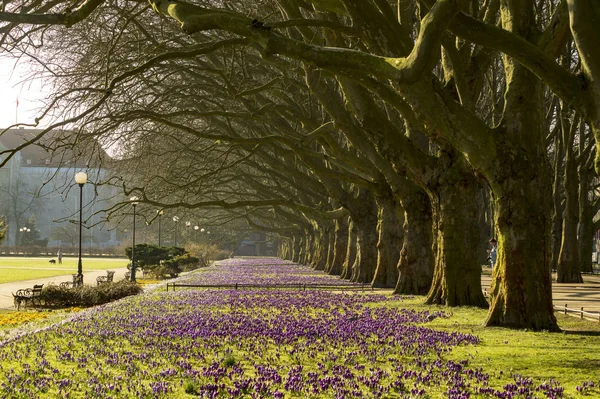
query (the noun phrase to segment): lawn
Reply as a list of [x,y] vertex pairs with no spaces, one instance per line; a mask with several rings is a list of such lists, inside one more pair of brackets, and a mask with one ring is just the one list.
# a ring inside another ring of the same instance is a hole
[[[478,309],[449,308],[424,306],[420,297],[394,297],[377,293],[285,290],[182,290],[175,292],[151,292],[74,314],[72,322],[58,324],[49,329],[0,343],[0,398],[68,397],[73,398],[410,398],[583,398],[600,397],[598,363],[600,327],[597,322],[583,322],[573,318],[560,317],[560,326],[568,332],[551,334],[481,327],[486,312]],[[221,283],[244,276],[252,281],[285,282],[320,277],[308,268],[288,264],[264,266],[255,261],[230,260],[191,275],[190,281],[217,281]],[[27,314],[7,319],[7,324],[15,320],[28,320]],[[332,282],[335,278],[321,274],[323,281]]]
[[[0,284],[10,282],[72,274],[77,272],[78,258],[64,257],[62,264],[49,264],[49,258],[35,257],[0,257]],[[123,258],[83,258],[82,263],[84,271],[89,270],[106,270],[118,268],[123,268],[127,266],[128,260]]]

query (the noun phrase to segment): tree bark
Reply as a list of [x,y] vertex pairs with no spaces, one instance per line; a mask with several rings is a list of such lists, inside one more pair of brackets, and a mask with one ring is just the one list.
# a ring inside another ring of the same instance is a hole
[[[517,328],[529,328],[535,330],[559,331],[553,309],[550,264],[550,233],[552,208],[551,171],[547,157],[546,144],[546,132],[541,129],[542,123],[543,97],[541,83],[535,75],[509,57],[504,57],[506,84],[504,115],[501,124],[495,131],[497,162],[493,175],[489,180],[495,199],[496,224],[498,229],[498,261],[492,276],[491,305],[486,322],[486,326],[499,326]],[[528,39],[536,36],[534,9],[531,2],[501,2],[503,28]]]
[[594,214],[593,205],[588,197],[590,189],[590,171],[586,166],[583,162],[580,167],[579,178],[579,208],[578,245],[580,268],[580,272],[593,273],[592,263],[592,259],[594,235]]
[[341,278],[349,280],[352,276],[352,272],[353,266],[355,262],[357,253],[357,228],[354,222],[351,218],[348,224],[348,244],[346,249],[346,253],[343,265],[341,274]]
[[334,233],[335,239],[334,243],[333,258],[331,265],[331,269],[329,270],[329,274],[336,275],[341,275],[343,266],[345,259],[347,251],[348,245],[348,233],[349,235],[348,226],[348,218],[344,218],[335,220],[335,228]]
[[377,252],[377,266],[372,283],[372,287],[392,288],[396,285],[398,278],[398,265],[403,238],[403,214],[404,212],[391,191],[386,191],[383,195],[379,195],[376,200],[378,208],[378,220],[377,229],[378,233]]
[[482,292],[481,283],[481,265],[476,256],[479,246],[478,209],[477,198],[478,182],[468,166],[464,157],[460,156],[452,166],[451,170],[446,169],[437,190],[430,192],[430,198],[435,216],[434,232],[437,243],[437,253],[434,274],[431,288],[427,296],[426,303],[453,306],[472,306],[487,308],[488,304]]
[[296,234],[294,234],[292,240],[292,247],[293,249],[292,256],[291,260],[295,263],[300,263],[301,247],[301,241],[302,241],[300,236]]
[[557,283],[581,283],[582,281],[578,256],[578,239],[577,235],[579,216],[579,211],[578,168],[574,145],[575,127],[564,110],[560,114],[561,118],[566,157],[565,158],[565,173],[564,177],[565,199],[565,208],[563,214],[563,224],[561,244],[557,267]]
[[327,240],[327,250],[325,268],[326,273],[330,274],[331,270],[333,266],[333,260],[335,253],[335,237],[334,226],[332,222],[328,221]]
[[[506,182],[507,193],[496,199],[496,219],[499,232],[499,250],[497,266],[494,270],[491,291],[491,308],[485,325],[523,328],[527,327],[537,330],[558,331],[552,303],[551,278],[549,267],[549,234],[551,198],[549,184],[545,184],[544,179],[536,176],[539,172],[530,170],[529,175],[521,179]],[[533,165],[539,164],[528,160]]]
[[398,265],[398,280],[393,294],[425,295],[431,287],[433,275],[435,257],[432,248],[432,223],[431,204],[425,192],[415,186],[415,189],[411,195],[402,195],[402,205],[405,211],[404,230],[404,237]]
[[327,253],[326,242],[327,244],[327,234],[326,229],[321,225],[316,224],[313,229],[313,245],[312,249],[313,257],[311,265],[316,270],[325,270],[325,265]]
[[552,217],[551,240],[551,262],[550,264],[551,270],[555,271],[557,268],[560,250],[562,235],[564,206],[562,200],[562,180],[561,175],[564,151],[560,134],[557,134],[554,143],[556,149],[555,153],[554,168],[553,197],[553,210]]
[[377,210],[374,195],[369,191],[364,189],[360,189],[358,199],[362,206],[360,209],[351,210],[352,217],[357,227],[357,253],[355,263],[353,267],[351,281],[362,283],[371,283],[374,277],[377,266],[377,244],[378,240],[377,227]]

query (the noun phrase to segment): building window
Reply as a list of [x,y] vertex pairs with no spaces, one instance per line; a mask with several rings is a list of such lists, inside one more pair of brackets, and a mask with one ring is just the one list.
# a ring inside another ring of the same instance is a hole
[[45,162],[46,165],[49,165],[50,164],[50,160],[48,159],[46,159]]
[[29,159],[27,159],[26,162],[26,164],[30,165],[32,161]]

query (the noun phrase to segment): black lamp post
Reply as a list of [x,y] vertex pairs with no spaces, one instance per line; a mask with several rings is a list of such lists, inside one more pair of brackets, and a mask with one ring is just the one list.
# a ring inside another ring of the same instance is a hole
[[164,211],[162,210],[157,210],[158,218],[158,246],[161,247],[161,222],[162,216],[164,213]]
[[186,221],[185,223],[186,227],[186,240],[187,242],[191,241],[191,233],[190,231],[191,227],[191,223],[190,221]]
[[136,275],[135,252],[135,244],[136,222],[136,207],[138,203],[139,198],[136,196],[132,196],[130,200],[133,206],[133,222],[132,245],[131,267],[130,280],[132,282],[136,282]]
[[194,227],[195,233],[195,238],[194,240],[197,244],[197,235],[199,228],[199,226],[195,225]]
[[87,173],[83,172],[78,172],[75,176],[75,182],[79,185],[80,189],[79,214],[79,246],[78,265],[78,269],[77,273],[76,280],[73,284],[79,286],[83,285],[82,260],[82,208],[83,192],[83,188],[87,180]]
[[174,246],[177,247],[177,224],[179,220],[179,217],[177,216],[173,216],[173,221],[175,224],[175,233],[174,242]]
[[19,232],[21,232],[21,245],[23,245],[23,246],[27,244],[27,233],[31,232],[31,230],[29,228],[25,227],[19,229]]

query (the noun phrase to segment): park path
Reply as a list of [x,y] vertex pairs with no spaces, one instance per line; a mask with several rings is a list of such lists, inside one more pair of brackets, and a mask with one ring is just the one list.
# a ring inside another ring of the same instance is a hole
[[[600,313],[600,275],[584,275],[584,284],[553,284],[553,301],[555,306],[563,306],[567,303],[569,308],[580,309],[582,306],[587,312]],[[0,309],[13,309],[14,306],[12,293],[22,288],[29,288],[36,284],[47,284],[52,283],[59,284],[60,282],[73,280],[71,274],[51,277],[39,279],[0,284]],[[84,282],[88,284],[94,284],[98,276],[106,275],[106,270],[88,270],[84,276]],[[123,279],[127,269],[125,268],[116,268],[114,278],[116,282]],[[489,291],[491,279],[490,275],[482,275],[482,286],[483,290]]]
[[[580,310],[583,307],[586,312],[600,313],[600,275],[583,275],[584,283],[578,284],[553,283],[552,287],[553,297],[553,305],[563,307],[567,304],[569,308]],[[487,275],[482,275],[482,287],[484,291],[489,291],[491,283],[491,276]],[[553,272],[553,279],[556,279],[556,274]]]
[[[67,274],[69,275],[56,276],[31,280],[26,280],[1,284],[0,285],[0,309],[14,309],[14,302],[12,294],[19,289],[26,288],[30,288],[37,284],[46,284],[53,283],[57,285],[62,282],[68,281],[72,281],[72,274]],[[89,270],[84,273],[84,283],[89,284],[95,284],[97,276],[106,276],[106,270]],[[114,281],[118,281],[124,278],[127,268],[116,268],[111,270],[115,270]]]

